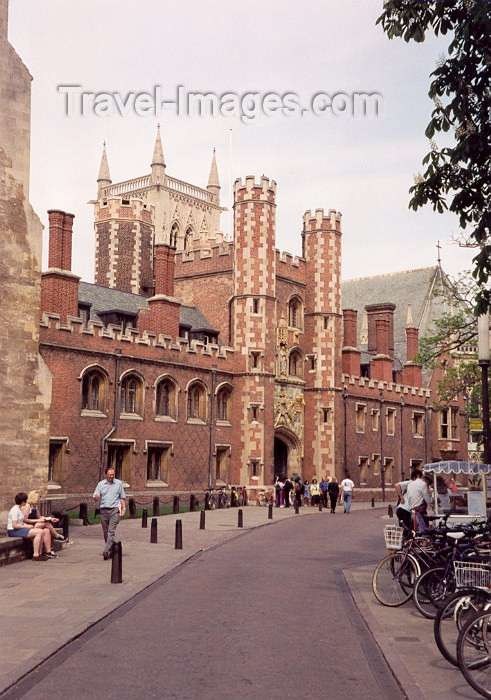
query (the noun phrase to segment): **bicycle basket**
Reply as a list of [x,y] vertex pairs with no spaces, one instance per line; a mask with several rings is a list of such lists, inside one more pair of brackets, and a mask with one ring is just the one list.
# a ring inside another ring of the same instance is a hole
[[491,565],[481,562],[459,561],[454,561],[454,568],[457,588],[471,587],[476,588],[482,588],[487,590],[491,588]]
[[395,525],[384,525],[384,536],[387,549],[392,549],[396,550],[400,549],[402,545],[403,529],[402,527]]

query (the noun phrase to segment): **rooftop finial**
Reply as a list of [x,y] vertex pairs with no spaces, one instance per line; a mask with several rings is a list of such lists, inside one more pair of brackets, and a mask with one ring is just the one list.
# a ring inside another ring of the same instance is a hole
[[216,150],[217,149],[213,148],[213,154],[208,183],[207,189],[214,194],[219,195],[220,185],[217,166],[216,159]]
[[103,151],[100,164],[99,175],[97,180],[98,184],[98,191],[100,195],[102,188],[106,187],[110,185],[112,181],[111,181],[108,162],[106,150],[106,143],[104,140],[103,145]]
[[411,304],[408,304],[407,311],[406,328],[414,328],[414,324],[412,312],[412,308]]
[[437,259],[438,265],[441,269],[441,255],[440,257],[441,246],[439,240],[438,240],[436,245],[438,253],[437,254]]
[[153,184],[163,185],[165,181],[165,163],[162,143],[160,133],[160,122],[157,126],[157,132],[151,166],[152,171],[151,178]]

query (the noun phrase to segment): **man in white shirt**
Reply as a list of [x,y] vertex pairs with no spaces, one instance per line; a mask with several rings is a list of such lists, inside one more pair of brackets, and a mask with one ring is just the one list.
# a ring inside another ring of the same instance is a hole
[[426,527],[426,523],[423,516],[428,506],[432,504],[433,498],[428,487],[428,482],[431,482],[431,477],[423,477],[421,470],[413,470],[413,472],[419,472],[418,476],[408,484],[405,496],[405,501],[410,510],[416,513],[416,531],[423,531]]
[[346,474],[345,480],[344,478],[340,485],[341,489],[340,496],[340,500],[343,499],[344,509],[344,513],[350,514],[350,511],[352,498],[354,487],[354,482],[350,478],[349,474]]

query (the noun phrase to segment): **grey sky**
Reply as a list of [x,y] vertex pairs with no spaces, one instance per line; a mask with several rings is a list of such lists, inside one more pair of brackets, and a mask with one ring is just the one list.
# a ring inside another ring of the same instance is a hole
[[[168,174],[205,187],[214,146],[217,150],[223,205],[229,205],[229,132],[233,134],[232,177],[265,174],[278,182],[277,247],[299,255],[302,214],[306,209],[335,208],[343,213],[343,277],[350,278],[436,264],[436,240],[441,240],[443,267],[452,274],[469,267],[472,253],[449,243],[458,230],[456,217],[437,215],[429,208],[417,213],[408,210],[408,190],[428,148],[423,134],[433,105],[427,96],[428,77],[445,45],[432,39],[419,46],[387,39],[375,22],[383,4],[377,1],[327,0],[121,0],[10,0],[10,39],[34,77],[32,123],[31,202],[46,225],[46,209],[59,208],[75,213],[73,270],[90,282],[93,278],[93,244],[92,207],[86,203],[95,196],[102,143],[105,139],[113,183],[149,173],[157,124],[160,120]],[[58,85],[81,85],[86,92],[151,92],[156,84],[162,86],[165,98],[173,100],[177,85],[194,92],[223,92],[296,93],[306,106],[315,93],[380,93],[383,97],[383,116],[376,118],[340,116],[262,116],[245,125],[238,117],[185,117],[167,109],[160,119],[154,116],[66,116]],[[222,217],[222,230],[229,231],[228,214]]]

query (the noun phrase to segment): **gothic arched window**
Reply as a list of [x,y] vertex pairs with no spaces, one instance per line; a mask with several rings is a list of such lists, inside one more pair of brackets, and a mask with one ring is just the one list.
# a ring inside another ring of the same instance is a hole
[[170,247],[176,248],[177,246],[177,241],[179,229],[177,222],[175,222],[172,226],[171,228],[170,237],[169,243]]
[[230,421],[230,410],[231,390],[230,386],[227,385],[220,388],[217,393],[217,415],[216,417],[218,421]]
[[188,420],[195,420],[206,421],[206,390],[200,382],[195,382],[188,387],[187,396],[187,416]]
[[96,411],[106,413],[107,387],[108,383],[106,375],[100,370],[95,368],[90,368],[84,374],[82,380],[82,410],[89,411]]
[[157,384],[156,391],[156,415],[160,417],[175,419],[177,414],[176,407],[176,395],[177,397],[176,387],[173,381],[167,378],[162,380]]
[[292,350],[289,357],[289,375],[299,377],[303,377],[303,359],[301,353],[297,350]]
[[303,306],[301,300],[297,297],[293,297],[288,304],[288,326],[293,328],[302,329],[303,327]]
[[141,379],[135,374],[130,373],[122,379],[120,389],[120,412],[123,414],[136,414],[141,416],[143,412],[143,385]]

